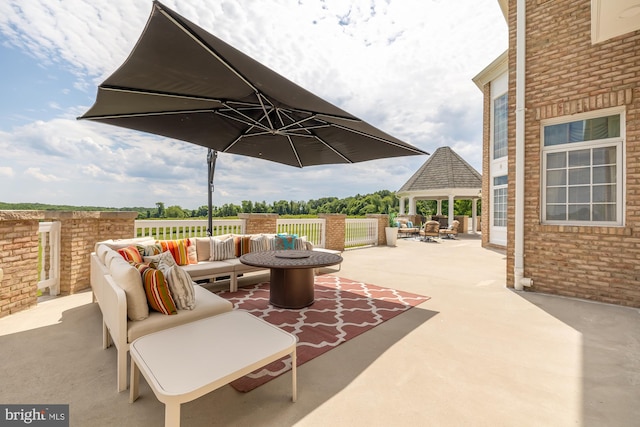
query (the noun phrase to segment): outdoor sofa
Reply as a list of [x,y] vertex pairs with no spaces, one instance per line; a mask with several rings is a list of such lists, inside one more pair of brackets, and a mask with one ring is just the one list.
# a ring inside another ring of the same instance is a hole
[[103,316],[103,348],[114,344],[117,350],[117,390],[122,391],[127,389],[127,369],[129,345],[136,339],[147,334],[233,310],[233,304],[193,282],[227,275],[230,279],[230,291],[237,290],[237,275],[265,269],[241,264],[238,259],[241,254],[254,250],[287,249],[313,249],[313,245],[302,238],[271,235],[226,235],[222,236],[173,240],[156,240],[149,238],[143,238],[98,242],[91,256],[90,279],[94,299],[98,304]]
[[396,225],[398,228],[398,237],[407,237],[414,236],[418,235],[420,229],[419,227],[415,227],[413,223],[409,219],[405,218],[396,218]]

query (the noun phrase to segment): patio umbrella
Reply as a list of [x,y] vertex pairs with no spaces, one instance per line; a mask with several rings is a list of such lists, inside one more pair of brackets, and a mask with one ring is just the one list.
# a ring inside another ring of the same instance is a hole
[[151,15],[139,40],[125,62],[98,87],[96,102],[81,118],[182,140],[209,148],[209,231],[211,231],[211,202],[216,158],[219,152],[238,154],[272,161],[297,167],[326,164],[352,163],[390,157],[429,154],[376,128],[302,88],[239,51],[155,0]]

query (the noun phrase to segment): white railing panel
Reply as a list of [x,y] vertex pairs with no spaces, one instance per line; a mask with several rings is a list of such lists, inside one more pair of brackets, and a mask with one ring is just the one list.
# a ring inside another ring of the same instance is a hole
[[55,296],[59,294],[60,290],[60,239],[61,223],[57,221],[55,222],[39,222],[39,262],[40,266],[39,279],[37,286],[38,290],[49,288],[50,295]]
[[315,247],[324,248],[325,246],[326,220],[322,218],[313,218],[309,219],[277,219],[277,232],[280,233],[294,234],[301,237],[306,236],[308,241],[310,241]]
[[377,245],[378,235],[378,220],[374,218],[350,219],[346,219],[345,234],[345,248],[369,245]]
[[[168,240],[195,237],[207,237],[207,220],[135,220],[135,226],[134,237],[152,237],[159,240]],[[236,220],[212,220],[212,236],[232,233],[237,234],[244,234],[245,230],[245,220],[240,219]]]

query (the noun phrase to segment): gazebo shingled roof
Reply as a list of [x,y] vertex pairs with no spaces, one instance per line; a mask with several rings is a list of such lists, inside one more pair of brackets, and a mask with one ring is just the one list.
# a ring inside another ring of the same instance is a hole
[[482,185],[482,179],[481,174],[470,165],[449,147],[440,147],[435,151],[419,169],[398,191],[398,193],[443,189],[442,195],[450,194],[448,190],[458,188],[463,188],[467,189],[474,188],[481,189]]

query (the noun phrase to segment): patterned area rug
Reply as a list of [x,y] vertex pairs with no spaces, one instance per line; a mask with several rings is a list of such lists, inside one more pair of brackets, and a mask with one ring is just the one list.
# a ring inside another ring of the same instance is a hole
[[[427,297],[333,276],[326,275],[315,277],[315,301],[313,305],[299,310],[280,309],[269,304],[269,282],[243,288],[235,292],[222,291],[217,294],[232,302],[235,309],[245,310],[297,336],[297,365],[299,366],[320,355],[429,299]],[[287,356],[231,383],[237,391],[247,392],[286,372],[291,369],[291,359]]]

